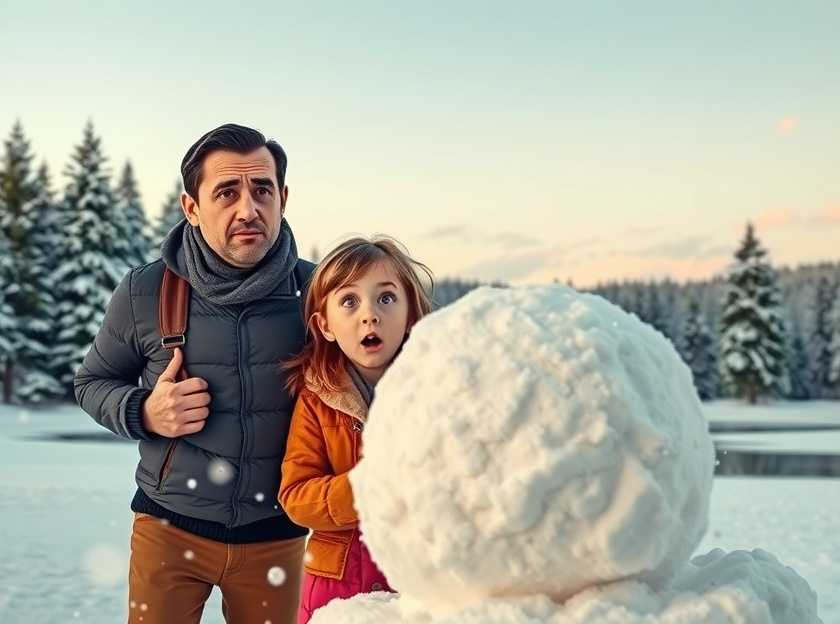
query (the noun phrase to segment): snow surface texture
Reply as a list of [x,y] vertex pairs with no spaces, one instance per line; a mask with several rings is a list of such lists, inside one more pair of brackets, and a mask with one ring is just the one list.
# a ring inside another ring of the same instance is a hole
[[402,596],[370,595],[333,603],[317,612],[312,622],[496,623],[654,622],[817,622],[815,595],[798,575],[761,551],[726,554],[718,550],[688,565],[687,561],[706,529],[713,468],[713,448],[690,375],[669,342],[657,332],[603,299],[562,288],[481,289],[419,323],[399,358],[379,384],[365,435],[365,456],[351,476],[365,538],[377,562]]
[[[125,622],[129,609],[127,593],[129,542],[132,517],[129,505],[134,490],[133,475],[138,458],[135,444],[83,441],[79,438],[59,441],[51,436],[58,433],[82,437],[107,433],[77,407],[69,405],[30,410],[0,404],[0,624],[54,624],[61,621],[106,624]],[[720,477],[714,480],[708,533],[699,547],[699,554],[718,547],[730,550],[761,548],[771,551],[806,577],[819,596],[819,613],[826,624],[840,623],[840,541],[835,538],[840,528],[840,502],[837,479],[819,478]],[[828,402],[791,402],[757,408],[726,401],[703,404],[708,418],[758,421],[763,413],[770,422],[793,417],[804,423],[824,421],[830,411]],[[220,593],[215,588],[201,618],[202,624],[223,624]],[[815,431],[813,437],[825,436],[825,432]],[[276,620],[268,611],[264,620]],[[115,552],[122,563],[115,567]],[[840,405],[834,403],[835,417]]]
[[349,624],[393,623],[410,624],[745,624],[795,624],[819,622],[816,612],[816,601],[807,583],[793,570],[780,564],[774,556],[761,550],[725,552],[717,550],[694,559],[685,569],[669,591],[655,592],[649,585],[636,581],[623,581],[584,590],[560,605],[541,595],[502,599],[490,599],[471,604],[456,612],[434,617],[425,612],[425,607],[387,593],[363,594],[351,600],[336,601],[316,612],[310,624],[336,623]]

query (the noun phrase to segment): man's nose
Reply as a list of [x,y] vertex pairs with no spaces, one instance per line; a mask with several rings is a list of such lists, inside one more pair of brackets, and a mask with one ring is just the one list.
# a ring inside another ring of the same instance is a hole
[[257,215],[256,204],[253,199],[249,194],[244,194],[237,205],[236,217],[238,221],[248,223],[256,219]]

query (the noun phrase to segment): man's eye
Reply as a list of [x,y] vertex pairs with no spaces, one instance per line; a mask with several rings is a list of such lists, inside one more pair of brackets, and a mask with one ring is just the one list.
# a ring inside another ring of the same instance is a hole
[[389,292],[381,294],[379,299],[380,303],[385,304],[390,304],[396,302],[396,294]]
[[256,191],[258,195],[265,196],[271,196],[272,192],[270,188],[266,187],[259,187]]
[[227,200],[232,198],[235,194],[233,190],[227,189],[221,191],[217,196],[218,199],[223,199]]

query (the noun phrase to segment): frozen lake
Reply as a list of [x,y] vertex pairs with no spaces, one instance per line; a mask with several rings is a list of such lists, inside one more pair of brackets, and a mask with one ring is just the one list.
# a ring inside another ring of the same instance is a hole
[[[124,621],[130,512],[136,451],[133,444],[107,441],[108,437],[78,408],[67,406],[43,412],[0,406],[0,621],[4,624],[42,624],[73,621],[102,624]],[[840,480],[824,478],[771,478],[719,477],[715,482],[709,531],[699,551],[720,547],[726,550],[764,548],[798,571],[819,594],[820,614],[826,624],[840,621]],[[762,446],[787,452],[840,453],[840,433],[831,427],[840,421],[840,403],[786,404],[754,409],[720,401],[706,407],[712,424],[728,423],[741,430],[751,423],[758,431],[715,434],[718,443],[725,441],[734,449]],[[219,595],[214,592],[202,622],[222,624]],[[772,425],[827,425],[829,429],[792,432],[766,432]]]

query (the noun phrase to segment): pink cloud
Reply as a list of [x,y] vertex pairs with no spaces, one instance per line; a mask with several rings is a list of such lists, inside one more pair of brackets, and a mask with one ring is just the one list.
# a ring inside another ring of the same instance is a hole
[[790,209],[768,209],[756,216],[752,221],[759,231],[793,226],[802,227],[825,226],[833,226],[840,225],[840,203],[827,205],[822,211],[807,213]]
[[776,133],[782,136],[787,136],[795,132],[799,125],[800,120],[798,116],[787,116],[780,119],[776,124]]
[[813,222],[819,225],[836,225],[840,224],[840,203],[828,206],[815,217],[814,217]]
[[787,209],[768,209],[758,215],[753,221],[759,231],[779,227],[789,226],[800,222],[801,218],[796,215],[793,210]]

